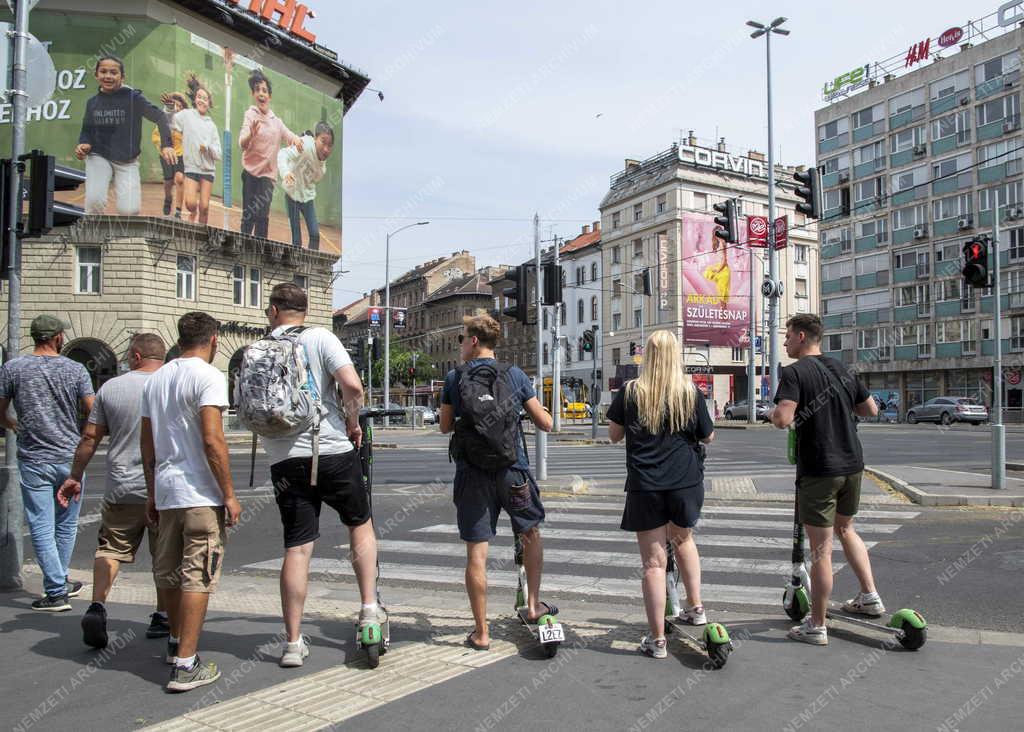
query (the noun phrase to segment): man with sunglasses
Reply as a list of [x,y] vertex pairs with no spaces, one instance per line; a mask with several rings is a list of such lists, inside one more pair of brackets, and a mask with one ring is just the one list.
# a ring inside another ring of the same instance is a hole
[[487,620],[487,558],[489,543],[495,536],[500,511],[504,509],[511,519],[513,531],[522,537],[524,552],[523,560],[530,590],[527,614],[531,621],[545,614],[557,614],[557,608],[538,600],[543,560],[542,543],[538,526],[546,515],[520,438],[515,441],[516,460],[510,467],[491,470],[474,465],[467,457],[467,450],[458,448],[461,430],[456,430],[456,420],[463,417],[460,381],[471,376],[476,369],[489,366],[496,370],[498,378],[507,378],[512,391],[514,415],[524,410],[538,430],[551,431],[552,419],[539,402],[529,378],[519,367],[496,363],[494,350],[500,334],[500,325],[488,315],[465,316],[463,331],[458,337],[463,366],[448,373],[444,385],[439,423],[441,433],[457,432],[453,442],[456,470],[453,495],[460,537],[466,544],[468,556],[464,579],[476,625],[464,643],[475,650],[488,650],[490,642]]

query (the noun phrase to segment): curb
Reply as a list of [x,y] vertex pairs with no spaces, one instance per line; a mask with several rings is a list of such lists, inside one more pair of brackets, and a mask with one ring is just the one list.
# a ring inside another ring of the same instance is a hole
[[1006,469],[1009,470],[1020,471],[1024,471],[1024,463],[1016,463],[1006,462]]
[[901,479],[867,465],[864,470],[878,479],[887,483],[895,490],[903,494],[916,504],[924,506],[969,506],[992,507],[1024,507],[1024,497],[1018,496],[979,496],[958,494],[946,495],[932,494],[919,489]]

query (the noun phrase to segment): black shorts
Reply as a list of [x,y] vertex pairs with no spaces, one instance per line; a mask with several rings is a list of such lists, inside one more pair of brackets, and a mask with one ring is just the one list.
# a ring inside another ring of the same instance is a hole
[[215,179],[214,174],[210,173],[206,174],[202,173],[186,172],[185,177],[189,179],[197,182],[202,181],[207,181],[212,183]]
[[271,475],[283,527],[284,543],[285,548],[303,545],[319,538],[319,517],[323,502],[336,511],[345,525],[351,527],[363,524],[370,518],[370,504],[362,479],[358,451],[351,450],[345,453],[319,456],[317,486],[310,487],[311,458],[289,458],[271,466]]
[[478,468],[466,462],[457,461],[453,497],[457,512],[457,521],[460,538],[467,542],[489,541],[495,537],[499,517],[502,509],[509,515],[514,533],[521,534],[535,527],[544,520],[545,512],[540,499],[538,486],[529,471],[512,468],[490,471]]
[[702,483],[696,486],[666,491],[628,491],[621,526],[623,530],[635,532],[652,530],[665,525],[670,522],[681,528],[693,528],[699,520],[704,498],[704,487]]
[[161,156],[160,160],[163,173],[163,181],[174,180],[176,173],[184,173],[183,161],[181,156],[177,156],[175,164],[168,164]]

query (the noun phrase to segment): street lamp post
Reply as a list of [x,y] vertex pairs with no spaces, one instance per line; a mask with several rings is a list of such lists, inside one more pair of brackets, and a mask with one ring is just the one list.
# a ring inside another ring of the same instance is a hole
[[[385,316],[384,337],[385,343],[384,366],[384,410],[389,409],[390,401],[390,338],[391,318],[389,262],[390,258],[390,239],[402,231],[415,226],[428,225],[430,221],[420,221],[402,227],[386,235],[385,272]],[[390,423],[389,416],[384,416],[384,426],[388,427]]]
[[767,114],[768,130],[768,213],[769,277],[773,286],[769,302],[769,350],[770,384],[771,394],[775,393],[778,382],[778,320],[779,300],[778,273],[778,257],[775,247],[775,184],[771,68],[770,38],[772,34],[788,35],[789,31],[780,27],[787,19],[779,16],[767,26],[754,21],[747,21],[747,25],[755,29],[750,38],[756,39],[763,35],[766,39]]

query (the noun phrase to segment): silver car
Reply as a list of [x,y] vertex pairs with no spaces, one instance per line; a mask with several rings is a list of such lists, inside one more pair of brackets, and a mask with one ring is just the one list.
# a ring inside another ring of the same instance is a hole
[[987,408],[976,400],[971,398],[950,396],[932,398],[922,404],[913,406],[908,410],[906,419],[909,424],[915,424],[919,422],[934,422],[947,425],[957,422],[966,422],[974,424],[980,424],[989,420],[989,416]]
[[[748,420],[748,413],[747,400],[743,399],[729,405],[725,409],[724,416],[726,420]],[[769,413],[772,407],[771,403],[765,400],[756,400],[756,418],[760,421],[767,421]]]

